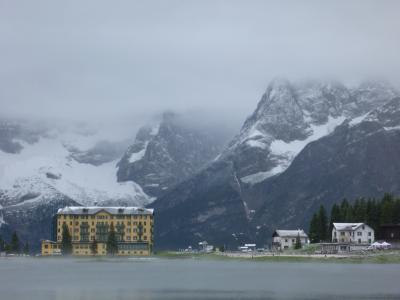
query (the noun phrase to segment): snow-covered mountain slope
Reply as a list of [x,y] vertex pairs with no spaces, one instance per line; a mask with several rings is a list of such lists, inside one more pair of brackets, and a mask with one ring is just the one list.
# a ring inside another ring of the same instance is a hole
[[13,137],[9,134],[8,141],[18,146],[17,151],[11,152],[0,151],[0,202],[6,209],[11,206],[19,206],[30,203],[47,201],[53,197],[60,194],[71,199],[76,202],[85,205],[112,201],[119,202],[126,202],[130,204],[142,206],[154,200],[145,194],[139,186],[133,182],[118,183],[116,174],[117,170],[116,165],[123,151],[116,150],[121,145],[116,142],[109,142],[100,140],[104,137],[88,130],[71,130],[56,128],[51,129],[43,130],[36,136],[34,140],[28,141],[19,138],[19,134]]
[[[393,145],[395,150],[381,149],[373,137],[366,139],[369,131],[354,132],[353,141],[357,136],[368,141],[368,153],[359,156],[348,143],[347,136],[339,134],[338,130],[347,124],[360,122],[365,118],[378,118],[387,110],[396,110],[387,103],[396,103],[397,92],[390,86],[380,83],[363,84],[356,88],[348,88],[339,83],[324,82],[291,83],[286,80],[275,80],[270,84],[254,112],[245,122],[239,133],[213,163],[199,173],[180,184],[174,189],[151,204],[158,211],[158,221],[156,225],[156,237],[160,248],[176,245],[183,246],[205,240],[215,244],[222,243],[234,246],[244,241],[252,241],[256,238],[261,244],[270,238],[270,229],[278,224],[284,227],[305,225],[299,219],[305,220],[304,204],[318,205],[326,201],[340,201],[342,195],[374,195],[383,191],[368,179],[369,166],[374,159],[374,152],[380,158],[375,161],[385,161],[385,156],[395,159],[399,148],[396,135],[384,135],[382,138],[385,145]],[[392,179],[380,172],[384,169],[377,167],[374,176],[388,190],[395,190]],[[385,122],[385,128],[395,133],[398,123]],[[351,178],[358,178],[363,176],[362,185],[357,186],[357,181],[346,182]],[[361,142],[356,148],[359,153],[366,153]],[[358,161],[356,169],[352,167],[354,158]],[[342,169],[338,176],[331,170]],[[261,226],[265,229],[262,233],[255,229]],[[387,120],[394,120],[393,113]],[[326,139],[331,142],[325,147]],[[295,199],[297,207],[292,206]],[[335,159],[338,163],[329,163]],[[308,149],[315,149],[312,153]],[[315,148],[314,145],[323,145]]]
[[189,117],[168,112],[163,114],[162,119],[154,125],[150,126],[145,126],[138,131],[135,142],[130,146],[118,164],[118,180],[121,182],[128,182],[133,181],[141,185],[146,193],[153,196],[158,197],[174,187],[178,184],[194,174],[215,158],[225,144],[227,138],[223,128],[208,128],[202,124],[194,124],[188,119]]
[[[345,120],[358,117],[394,98],[397,92],[388,85],[381,82],[370,82],[361,84],[358,88],[348,88],[338,82],[315,82],[291,83],[286,80],[279,79],[272,82],[267,89],[254,113],[246,120],[241,131],[231,143],[229,147],[220,158],[225,159],[230,157],[234,159],[238,174],[242,182],[252,184],[257,183],[286,170],[298,153],[308,144],[330,133]],[[249,161],[244,157],[252,157],[253,163]]]
[[328,208],[345,198],[352,200],[362,197],[366,198],[379,197],[386,193],[400,194],[400,98],[394,98],[387,103],[356,119],[345,121],[333,133],[307,145],[294,160],[288,169],[280,175],[255,185],[252,188],[253,196],[263,197],[264,203],[258,210],[252,221],[252,225],[259,230],[257,237],[269,238],[275,227],[282,227],[291,226],[295,228],[308,226],[312,213],[316,211],[321,204]]

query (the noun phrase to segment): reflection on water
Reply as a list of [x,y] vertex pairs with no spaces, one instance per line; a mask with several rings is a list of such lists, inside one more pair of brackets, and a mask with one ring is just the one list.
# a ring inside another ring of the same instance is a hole
[[107,300],[114,299],[123,300],[200,299],[345,299],[400,299],[400,287],[398,280],[400,273],[400,265],[338,264],[328,263],[260,263],[249,261],[213,261],[190,259],[183,260],[155,259],[104,259],[20,258],[1,258],[0,263],[0,298],[9,300],[16,299],[46,300],[50,299],[65,300],[69,299],[92,300]]

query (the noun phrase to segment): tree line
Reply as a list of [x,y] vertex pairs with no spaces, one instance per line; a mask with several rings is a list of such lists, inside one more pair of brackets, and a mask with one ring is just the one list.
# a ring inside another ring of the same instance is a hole
[[30,250],[28,242],[22,243],[21,242],[16,231],[14,231],[9,242],[7,242],[0,234],[0,252],[5,252],[8,254],[20,255],[23,254],[28,255],[30,254]]
[[334,204],[331,208],[329,217],[324,206],[322,204],[318,211],[312,215],[309,227],[309,238],[312,243],[325,242],[331,241],[331,234],[334,222],[353,223],[365,223],[372,227],[375,232],[375,236],[379,238],[380,234],[380,226],[384,224],[400,224],[400,198],[396,198],[390,194],[386,194],[380,199],[368,199],[360,198],[351,203],[345,199],[339,204]]
[[[72,238],[67,224],[64,223],[62,227],[62,232],[61,251],[62,255],[67,256],[72,254]],[[118,253],[118,244],[115,230],[113,224],[111,223],[107,238],[106,247],[107,254],[113,256]],[[96,238],[90,243],[90,250],[92,255],[96,255],[98,252],[98,243]]]

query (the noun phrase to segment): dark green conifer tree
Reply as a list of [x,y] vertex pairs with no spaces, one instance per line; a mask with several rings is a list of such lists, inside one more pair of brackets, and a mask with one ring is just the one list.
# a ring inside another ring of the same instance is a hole
[[391,224],[394,218],[393,214],[394,210],[394,204],[393,197],[389,194],[385,194],[381,202],[381,207],[380,224]]
[[328,239],[328,220],[326,211],[323,205],[321,205],[318,214],[318,232],[319,240],[322,241],[327,241]]
[[14,231],[11,238],[10,247],[11,253],[16,254],[20,254],[20,242],[16,231]]
[[318,217],[317,213],[314,213],[311,220],[309,228],[309,236],[311,243],[317,243],[321,240],[320,239],[318,232],[318,226],[319,222],[318,221]]
[[330,220],[328,228],[329,228],[328,231],[329,233],[332,232],[333,227],[333,223],[340,222],[342,222],[341,215],[340,206],[336,204],[335,203],[332,207],[330,216]]
[[108,235],[107,244],[107,254],[113,256],[118,253],[118,245],[117,241],[114,226],[112,222],[110,228]]
[[62,255],[63,255],[67,256],[72,254],[72,240],[71,235],[69,231],[68,225],[65,222],[62,227],[62,234],[61,249]]
[[4,251],[5,245],[5,241],[3,239],[1,234],[0,237],[0,252]]

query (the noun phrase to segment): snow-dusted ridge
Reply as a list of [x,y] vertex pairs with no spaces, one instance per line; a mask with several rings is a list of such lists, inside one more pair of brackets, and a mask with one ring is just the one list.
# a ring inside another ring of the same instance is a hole
[[[287,169],[293,160],[304,148],[308,144],[332,133],[336,127],[342,124],[347,119],[342,116],[335,118],[329,116],[328,120],[325,124],[319,125],[311,124],[308,137],[303,140],[295,140],[288,142],[281,140],[273,140],[269,146],[270,157],[275,159],[277,161],[277,165],[269,171],[252,174],[241,178],[241,181],[246,183],[253,184],[263,181],[268,178],[283,172]],[[269,147],[265,144],[263,144],[265,149]],[[252,145],[248,140],[247,144],[251,146]]]
[[97,165],[79,162],[71,158],[71,148],[80,149],[94,145],[96,141],[96,136],[70,132],[58,132],[52,129],[51,134],[41,136],[36,143],[28,143],[24,141],[18,141],[23,147],[19,153],[6,153],[0,150],[0,192],[3,206],[17,206],[39,202],[47,201],[59,193],[83,205],[114,201],[122,201],[134,205],[143,206],[155,200],[146,195],[138,184],[131,182],[118,183],[116,175],[118,159]]
[[[369,115],[373,110],[383,105],[397,96],[398,92],[387,84],[370,82],[361,84],[358,88],[349,88],[337,82],[317,82],[293,83],[286,80],[279,79],[271,82],[253,114],[246,120],[240,132],[230,144],[228,148],[219,159],[224,159],[228,157],[238,157],[236,165],[242,183],[255,184],[285,171],[303,148],[308,144],[330,134],[338,126],[346,121],[350,126],[354,126],[373,116]],[[251,156],[254,161],[254,165],[249,164]],[[243,164],[244,160],[248,164]]]

